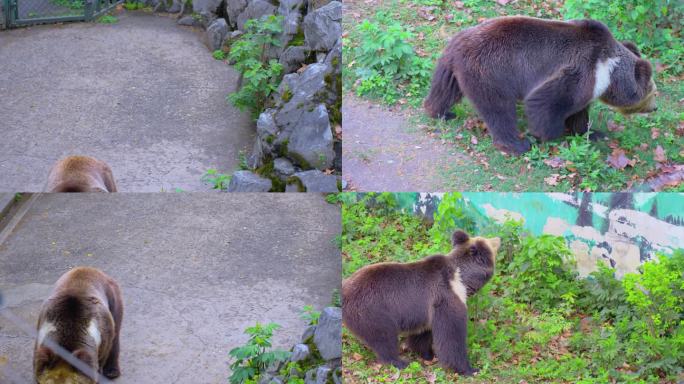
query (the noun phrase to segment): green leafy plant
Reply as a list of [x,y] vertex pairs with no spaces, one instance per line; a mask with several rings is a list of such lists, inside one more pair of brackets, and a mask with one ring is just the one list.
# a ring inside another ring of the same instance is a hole
[[304,306],[300,314],[300,317],[304,320],[310,325],[315,325],[317,324],[321,314],[320,311],[315,311],[312,305],[307,305],[305,306]]
[[235,106],[241,110],[249,109],[255,117],[264,109],[267,100],[271,93],[276,90],[281,79],[282,65],[275,59],[267,60],[267,54],[270,47],[279,47],[281,43],[278,37],[282,30],[282,16],[271,15],[259,20],[251,19],[246,22],[244,27],[245,33],[236,41],[232,44],[228,58],[235,63],[236,70],[241,73],[241,86],[238,91],[229,95],[228,100]]
[[226,53],[222,50],[216,50],[212,52],[212,57],[217,60],[225,60],[226,58]]
[[569,162],[566,167],[562,169],[562,173],[567,174],[576,173],[580,178],[579,187],[583,190],[593,191],[600,190],[611,190],[624,183],[624,174],[608,166],[605,161],[605,157],[597,147],[589,138],[589,131],[583,136],[576,136],[570,137],[568,143],[559,148],[559,156],[563,159]]
[[114,17],[116,16],[108,15],[103,15],[98,19],[98,23],[107,24],[111,24],[116,23],[118,22],[118,18]]
[[231,177],[230,175],[220,173],[215,169],[208,169],[204,175],[202,176],[201,181],[207,183],[211,184],[213,189],[226,190],[230,181]]
[[132,1],[128,1],[123,3],[123,7],[128,10],[130,11],[134,10],[143,9],[148,6],[146,4],[142,2]]
[[253,379],[256,377],[270,365],[276,362],[285,362],[289,357],[291,352],[275,349],[271,350],[272,346],[271,340],[274,331],[280,328],[280,325],[273,323],[263,324],[257,323],[255,326],[246,328],[245,333],[249,335],[249,339],[245,345],[232,349],[228,354],[235,360],[230,366],[232,373],[228,380],[232,384],[254,383]]

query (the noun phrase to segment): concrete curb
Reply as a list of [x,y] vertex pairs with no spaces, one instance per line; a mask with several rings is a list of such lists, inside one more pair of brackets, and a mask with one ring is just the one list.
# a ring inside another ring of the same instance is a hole
[[0,193],[0,220],[2,220],[8,213],[12,206],[16,203],[15,198],[14,199],[15,195],[14,193]]

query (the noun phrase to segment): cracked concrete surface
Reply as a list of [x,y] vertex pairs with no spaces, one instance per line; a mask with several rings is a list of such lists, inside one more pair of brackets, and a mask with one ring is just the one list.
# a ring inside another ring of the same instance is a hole
[[202,41],[200,32],[186,27],[177,26],[174,18],[124,11],[117,15],[119,22],[114,24],[82,23],[39,26],[0,32],[0,117],[0,191],[42,191],[50,168],[60,157],[76,154],[95,156],[111,165],[120,192],[156,192],[178,188],[188,191],[209,190],[199,179],[208,168],[215,168],[226,173],[238,168],[239,150],[251,150],[255,129],[248,113],[241,113],[226,101],[226,95],[236,90],[238,74],[225,63],[213,59]]
[[[124,295],[125,309],[121,339],[121,376],[113,384],[140,383],[226,383],[228,375],[228,351],[248,340],[242,330],[258,321],[280,323],[284,328],[276,332],[275,345],[287,348],[297,341],[306,326],[298,312],[309,303],[319,310],[330,303],[332,291],[341,285],[341,256],[332,239],[341,232],[339,208],[326,203],[321,194],[241,194],[46,194],[38,196],[33,205],[0,248],[0,287],[8,308],[34,329],[41,304],[59,276],[74,266],[85,265],[98,267],[119,281]],[[0,315],[0,383],[3,370],[8,368],[28,382],[31,378],[33,340]]]

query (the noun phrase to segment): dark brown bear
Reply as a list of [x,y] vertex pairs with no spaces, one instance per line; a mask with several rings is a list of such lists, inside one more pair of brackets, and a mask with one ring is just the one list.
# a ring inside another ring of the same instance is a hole
[[342,291],[343,322],[348,329],[374,351],[382,363],[389,363],[400,369],[408,365],[399,356],[398,335],[408,335],[408,347],[426,360],[431,360],[434,352],[443,366],[464,375],[471,375],[478,371],[470,366],[467,355],[467,313],[466,298],[479,290],[492,277],[497,251],[500,245],[500,238],[469,237],[464,231],[456,231],[452,237],[453,250],[447,255],[434,255],[413,263],[380,263],[363,267],[343,282]]
[[43,305],[37,325],[38,333],[34,354],[34,372],[37,384],[79,384],[94,383],[91,378],[74,368],[45,345],[47,337],[92,369],[89,375],[102,374],[108,378],[117,378],[120,374],[119,361],[119,337],[123,313],[123,302],[119,286],[113,279],[97,269],[85,267],[77,267],[66,273],[58,280],[52,293]]
[[507,152],[519,154],[530,150],[530,141],[521,138],[516,125],[516,101],[523,100],[530,133],[543,141],[557,139],[567,132],[581,134],[587,131],[589,104],[597,98],[624,114],[655,111],[655,86],[649,61],[641,59],[639,51],[633,43],[616,41],[604,24],[594,20],[555,21],[519,16],[495,18],[460,32],[451,40],[437,64],[430,92],[424,105],[428,114],[434,118],[454,118],[449,109],[464,95],[471,101],[486,124],[496,147]]
[[51,170],[48,176],[48,181],[45,189],[48,192],[116,192],[117,189],[111,169],[105,162],[89,156],[69,156],[58,161]]

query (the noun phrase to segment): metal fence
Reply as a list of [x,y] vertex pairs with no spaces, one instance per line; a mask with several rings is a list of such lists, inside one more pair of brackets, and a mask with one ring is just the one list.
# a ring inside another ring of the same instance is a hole
[[4,23],[7,28],[38,24],[74,21],[90,21],[107,12],[124,0],[1,0],[3,3],[4,16],[5,18]]

